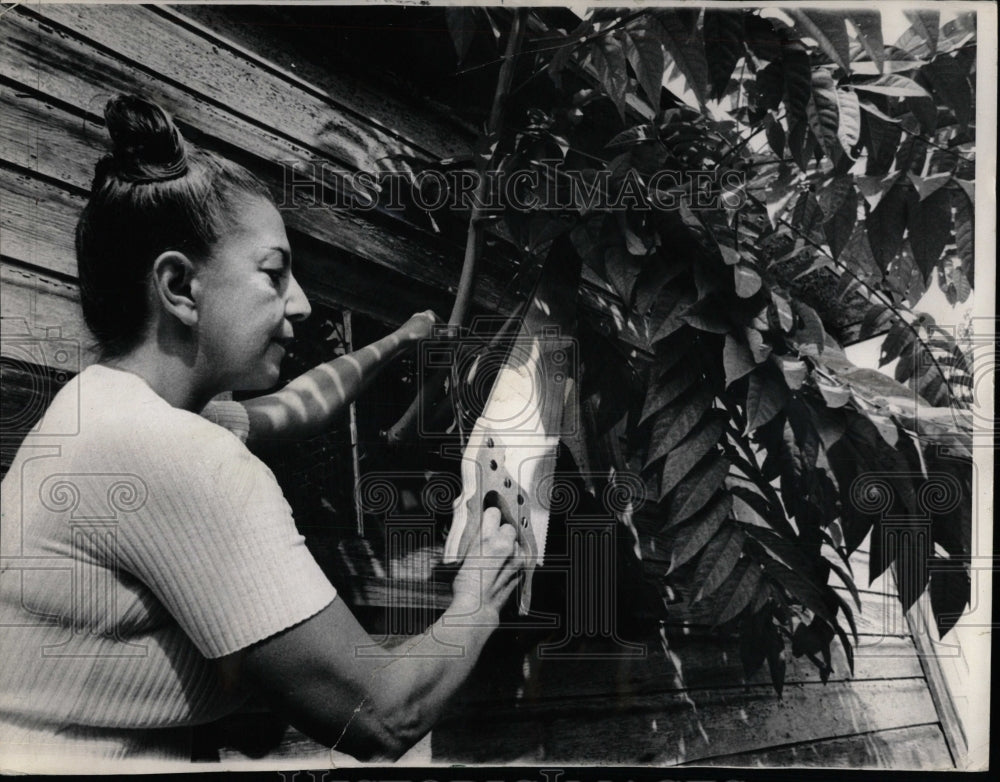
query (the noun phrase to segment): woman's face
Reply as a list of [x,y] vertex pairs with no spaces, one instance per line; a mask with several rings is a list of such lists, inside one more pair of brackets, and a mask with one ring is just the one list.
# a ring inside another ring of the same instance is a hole
[[238,209],[231,229],[218,239],[207,260],[196,270],[198,311],[197,332],[199,354],[216,390],[262,390],[272,387],[278,380],[281,360],[293,333],[293,322],[304,319],[311,311],[304,292],[292,275],[290,249],[283,222],[277,209],[264,198],[248,196]]

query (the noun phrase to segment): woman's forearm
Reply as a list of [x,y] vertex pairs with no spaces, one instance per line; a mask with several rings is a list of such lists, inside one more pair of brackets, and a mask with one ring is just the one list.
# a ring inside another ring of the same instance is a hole
[[249,440],[280,438],[298,439],[311,437],[327,431],[332,424],[378,375],[383,368],[404,351],[412,342],[400,329],[378,341],[353,352],[317,366],[294,379],[278,392],[242,402],[250,418]]
[[387,744],[391,756],[400,754],[421,739],[442,717],[449,701],[469,676],[486,642],[500,622],[496,611],[488,608],[463,607],[456,601],[426,633],[407,640],[389,651],[395,658],[390,656],[374,675],[371,691],[375,694],[371,702],[372,716],[377,719],[389,740]]

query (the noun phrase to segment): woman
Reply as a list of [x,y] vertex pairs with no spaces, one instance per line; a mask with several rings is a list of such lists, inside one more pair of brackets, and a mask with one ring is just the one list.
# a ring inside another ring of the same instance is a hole
[[[100,362],[84,370],[57,395],[36,432],[22,446],[3,483],[0,691],[0,756],[56,757],[74,753],[112,757],[190,758],[190,727],[222,717],[256,694],[312,738],[360,757],[397,757],[427,732],[473,666],[516,582],[518,555],[513,528],[493,509],[482,514],[481,556],[466,561],[454,582],[454,600],[437,623],[397,658],[371,652],[376,648],[309,555],[272,473],[243,444],[248,437],[318,432],[392,357],[428,334],[434,315],[423,313],[377,344],[306,373],[278,393],[242,404],[209,401],[226,390],[265,390],[273,386],[294,324],[308,316],[311,307],[292,273],[290,249],[282,221],[265,187],[246,170],[209,152],[188,148],[170,119],[156,104],[123,95],[109,102],[105,116],[115,150],[98,164],[91,197],[76,230],[83,313],[100,346]],[[75,436],[47,436],[71,420],[80,420]]]

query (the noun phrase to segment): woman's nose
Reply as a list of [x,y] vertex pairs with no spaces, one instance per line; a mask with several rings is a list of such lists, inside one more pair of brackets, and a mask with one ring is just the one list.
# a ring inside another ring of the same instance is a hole
[[306,319],[311,314],[311,306],[303,290],[293,275],[290,275],[288,288],[286,294],[286,305],[285,312],[288,319],[294,322]]

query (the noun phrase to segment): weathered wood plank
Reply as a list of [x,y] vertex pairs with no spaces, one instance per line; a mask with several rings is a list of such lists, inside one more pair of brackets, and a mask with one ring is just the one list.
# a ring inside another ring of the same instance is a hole
[[610,699],[582,699],[553,708],[516,710],[492,708],[474,719],[466,713],[436,729],[433,736],[434,759],[446,762],[483,762],[509,756],[522,757],[534,746],[540,752],[533,759],[554,762],[669,765],[715,756],[764,749],[778,743],[819,740],[936,721],[936,715],[923,679],[822,684],[795,684],[786,688],[780,700],[769,687],[755,686],[744,689],[691,691],[672,697],[665,695],[637,697],[620,704]]
[[47,271],[73,278],[77,276],[77,267],[74,242],[76,221],[85,205],[85,199],[23,173],[0,167],[0,181],[4,194],[0,209],[0,254]]
[[[860,589],[861,609],[857,608],[849,591],[845,588],[834,588],[852,609],[859,634],[879,637],[891,635],[901,636],[909,634],[898,599],[894,596]],[[668,606],[668,626],[696,628],[708,628],[712,625],[711,606],[695,603],[679,602]],[[845,630],[849,630],[846,620],[841,617],[841,622]]]
[[[3,18],[5,36],[0,37],[0,73],[74,108],[83,116],[74,119],[87,144],[107,144],[95,139],[94,127],[105,100],[116,92],[136,92],[152,95],[165,104],[180,122],[202,131],[196,142],[236,158],[262,176],[279,195],[285,188],[280,160],[314,164],[316,155],[159,79],[67,35],[57,35],[15,10]],[[320,204],[312,208],[285,209],[287,224],[332,246],[398,272],[434,288],[446,290],[457,282],[460,249],[394,220],[392,230],[371,221],[371,216]],[[60,164],[61,173],[52,172],[48,160],[38,159],[32,168],[53,176],[71,178],[74,184],[88,186],[93,170],[81,163],[71,175],[73,157]],[[486,273],[479,278],[476,293],[477,304],[491,310],[498,306],[500,285]],[[56,133],[50,144],[58,148],[60,132],[67,130],[67,121],[45,122],[51,112],[43,111],[33,118],[41,121],[37,129],[28,124],[24,130],[30,134]],[[157,48],[170,48],[159,41]],[[34,101],[27,95],[19,100]]]
[[[79,366],[74,362],[71,368],[75,371],[93,362],[97,357],[89,349],[93,340],[83,321],[76,286],[50,276],[13,267],[4,262],[0,267],[0,310],[3,314],[5,339],[0,344],[1,354],[13,360],[25,360],[24,341],[20,336],[21,329],[17,329],[18,339],[10,339],[11,324],[24,324],[30,333],[29,340],[62,341],[73,347],[79,357]],[[29,361],[59,369],[59,355],[43,347],[33,348]]]
[[[276,161],[316,164],[313,153],[264,129],[258,128],[208,103],[66,35],[58,35],[35,20],[15,13],[4,19],[5,36],[0,39],[0,72],[32,90],[22,95],[15,86],[4,96],[12,106],[3,141],[5,159],[81,188],[89,188],[94,163],[107,147],[99,115],[106,97],[116,92],[136,91],[153,95],[170,109],[179,122],[195,129],[198,143],[234,157],[260,174],[279,194],[284,188],[284,172]],[[445,292],[451,288],[457,277],[460,248],[442,244],[441,239],[392,221],[393,228],[373,224],[365,215],[320,206],[285,210],[290,227]],[[641,335],[643,329],[621,315],[621,306],[589,284],[581,286],[581,305],[598,314],[598,320],[610,330],[623,323],[621,338],[639,348],[647,348]],[[498,279],[511,273],[505,262],[487,261],[477,280],[476,304],[492,312],[502,305],[500,293],[504,286]],[[38,95],[71,105],[79,114],[63,111]],[[335,172],[319,168],[329,184]]]
[[[154,95],[171,109],[178,121],[194,128],[198,143],[236,157],[263,177],[276,192],[282,192],[284,171],[275,162],[283,160],[314,163],[314,156],[286,140],[231,115],[67,35],[57,35],[34,19],[14,13],[4,20],[5,36],[0,39],[0,73],[32,88],[27,93],[10,86],[4,97],[11,110],[6,112],[3,158],[74,186],[88,189],[94,163],[107,147],[99,116],[104,100],[113,92],[136,91]],[[366,216],[321,206],[285,210],[289,226],[328,244],[416,280],[433,289],[448,292],[457,277],[459,250],[407,227],[405,235],[370,222]],[[581,303],[611,330],[614,323],[625,323],[621,337],[641,348],[646,347],[636,327],[621,316],[620,307],[592,287],[581,286]],[[508,275],[510,270],[489,261],[477,279],[476,304],[491,312],[501,305],[501,284],[495,275]],[[72,106],[77,113],[69,113],[40,96]]]
[[[295,258],[295,272],[310,298],[335,308],[347,308],[388,323],[399,323],[414,312],[431,307],[443,312],[449,299],[442,291],[419,285],[398,273],[368,264],[356,257],[335,250],[297,231],[290,230],[289,234]],[[5,193],[0,209],[0,254],[25,264],[72,277],[76,275],[74,239],[75,223],[85,203],[83,198],[32,176],[0,166],[0,183]]]
[[[732,639],[689,639],[682,637],[670,638],[670,656],[665,655],[659,645],[647,644],[647,657],[637,658],[622,655],[615,659],[616,647],[608,642],[587,644],[574,651],[578,659],[547,657],[536,648],[526,655],[527,668],[530,672],[525,685],[524,700],[543,701],[594,695],[617,700],[647,693],[709,688],[740,687],[746,684],[770,685],[770,677],[765,663],[748,681],[744,678],[738,643]],[[922,669],[912,642],[908,639],[888,638],[875,656],[862,647],[856,657],[854,677],[850,675],[848,663],[839,642],[832,647],[832,666],[834,670],[829,682],[911,678],[922,676]],[[817,667],[805,657],[793,658],[789,650],[785,680],[787,684],[821,682]],[[477,702],[477,695],[472,692],[469,703]],[[603,660],[597,653],[608,655]]]
[[[947,649],[947,639],[944,644],[934,643],[939,640],[929,595],[925,592],[906,615],[916,648],[920,657],[930,693],[939,716],[944,739],[954,758],[958,758],[964,763],[968,756],[968,736],[956,703],[953,684],[948,681],[943,665],[953,652],[961,652],[961,648]],[[952,638],[951,643],[957,643],[957,639]]]
[[870,768],[890,769],[897,772],[906,769],[931,770],[954,769],[939,726],[933,724],[873,732],[822,741],[809,741],[791,746],[698,760],[696,765],[735,767],[739,768],[752,767],[840,767],[853,769]]
[[331,68],[325,52],[317,53],[286,45],[270,28],[246,19],[247,9],[230,6],[197,4],[155,8],[156,12],[192,26],[197,33],[213,42],[217,40],[238,49],[239,53],[311,93],[318,93],[324,98],[350,110],[353,114],[405,138],[439,158],[469,154],[475,133],[459,122],[436,111],[428,111],[426,104],[413,96],[388,93],[384,86],[377,89],[342,70]]
[[134,5],[76,5],[31,6],[34,13],[157,73],[165,81],[183,85],[190,92],[228,109],[231,113],[272,129],[306,148],[353,170],[369,170],[378,162],[399,154],[420,156],[421,152],[392,127],[374,123],[370,118],[332,100],[329,96],[323,98],[276,74],[228,47],[220,46],[148,8]]

